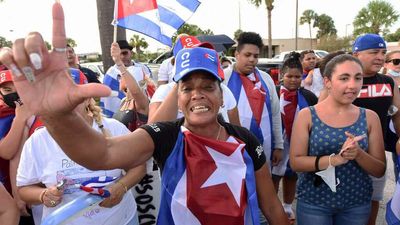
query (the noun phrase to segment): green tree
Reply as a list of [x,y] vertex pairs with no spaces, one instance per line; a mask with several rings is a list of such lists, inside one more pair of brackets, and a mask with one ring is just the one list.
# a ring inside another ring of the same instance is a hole
[[312,30],[311,23],[315,21],[318,16],[318,14],[314,12],[315,11],[308,9],[310,10],[305,10],[300,18],[300,25],[306,24],[307,23],[309,27],[310,45],[310,49],[313,49],[312,42],[313,44],[312,35]]
[[67,44],[71,46],[73,48],[75,48],[77,45],[75,40],[71,38],[67,38]]
[[0,48],[5,47],[12,47],[12,42],[1,36],[0,37]]
[[389,42],[395,42],[400,41],[400,28],[399,28],[393,33],[388,34],[385,36],[385,40]]
[[335,27],[333,19],[329,16],[325,14],[320,14],[322,15],[317,16],[314,23],[314,27],[318,27],[317,38],[320,38],[324,36],[335,36],[337,33],[337,31]]
[[240,29],[237,29],[234,33],[234,40],[236,40],[237,41],[241,33],[242,33],[244,32]]
[[272,56],[272,21],[271,23],[272,17],[272,11],[274,7],[273,5],[274,1],[275,0],[248,0],[257,7],[258,7],[264,2],[266,6],[268,19],[268,58],[271,58]]
[[326,35],[319,38],[319,41],[317,45],[317,49],[325,50],[326,51],[331,52],[341,50],[346,51],[350,51],[351,49],[352,37],[346,37],[340,38],[336,36],[338,35]]
[[185,23],[182,27],[177,30],[177,32],[172,38],[173,43],[175,42],[176,38],[179,34],[187,34],[192,36],[203,35],[212,35],[213,33],[214,32],[209,29],[205,30],[203,30],[199,27],[196,25]]
[[45,41],[45,44],[48,50],[51,50],[52,49],[52,45],[47,41]]
[[354,35],[356,36],[367,33],[373,33],[378,34],[385,35],[389,32],[388,28],[394,24],[398,20],[399,16],[398,12],[394,10],[393,6],[389,3],[385,1],[381,0],[376,0],[369,2],[367,6],[361,9],[358,13],[353,22],[354,30]]
[[130,45],[134,47],[137,54],[143,53],[144,52],[140,49],[142,48],[146,49],[148,46],[148,44],[144,38],[136,34],[132,36],[129,42]]

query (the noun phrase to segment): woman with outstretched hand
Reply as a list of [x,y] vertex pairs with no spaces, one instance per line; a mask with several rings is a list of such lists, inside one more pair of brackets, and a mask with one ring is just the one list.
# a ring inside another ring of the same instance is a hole
[[[127,135],[107,138],[92,129],[73,109],[87,98],[110,95],[110,89],[99,84],[75,85],[68,76],[65,48],[66,44],[63,10],[59,2],[53,5],[53,51],[47,52],[43,39],[39,33],[30,33],[27,38],[16,40],[12,49],[3,49],[0,54],[0,60],[13,70],[16,86],[22,99],[36,115],[41,115],[48,130],[66,154],[77,163],[93,170],[120,168],[128,169],[142,164],[153,155],[161,169],[163,186],[158,224],[247,224],[251,221],[258,225],[258,206],[271,224],[289,224],[281,204],[275,193],[263,150],[256,137],[245,129],[217,120],[218,110],[223,103],[220,85],[218,54],[213,50],[202,48],[183,49],[177,56],[176,71],[174,80],[178,82],[178,106],[185,116],[180,120],[169,122],[161,122],[144,126]],[[96,158],[87,146],[90,144],[96,151]]]

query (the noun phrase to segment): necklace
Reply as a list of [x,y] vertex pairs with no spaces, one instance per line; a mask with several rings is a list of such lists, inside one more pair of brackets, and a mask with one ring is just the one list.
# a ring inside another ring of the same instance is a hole
[[219,127],[218,133],[216,139],[217,140],[219,140],[220,135],[222,128],[222,127],[220,124]]

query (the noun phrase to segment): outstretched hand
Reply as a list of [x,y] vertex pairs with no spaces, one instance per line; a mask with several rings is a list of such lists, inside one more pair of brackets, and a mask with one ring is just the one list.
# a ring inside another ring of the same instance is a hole
[[22,38],[15,41],[12,49],[8,48],[2,48],[0,52],[0,61],[6,65],[12,72],[14,83],[19,95],[24,103],[28,106],[31,112],[36,115],[50,115],[67,113],[71,111],[86,98],[107,96],[111,93],[109,88],[100,84],[75,85],[69,74],[66,52],[66,40],[63,9],[60,3],[56,2],[53,6],[53,32],[52,43],[54,47],[52,51],[48,51],[44,41],[40,33],[35,32],[29,33],[25,39]]

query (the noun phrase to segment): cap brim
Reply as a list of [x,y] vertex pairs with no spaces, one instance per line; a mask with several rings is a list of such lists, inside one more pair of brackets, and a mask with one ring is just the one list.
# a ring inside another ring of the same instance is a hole
[[176,73],[175,76],[173,78],[174,81],[177,82],[185,77],[189,74],[195,71],[205,71],[213,75],[218,81],[222,81],[221,76],[220,78],[219,74],[215,74],[214,71],[211,70],[207,68],[201,67],[196,67],[189,69],[183,71],[185,72],[182,76],[181,74],[178,80],[176,80]]
[[194,47],[202,47],[215,50],[215,48],[211,43],[207,42],[203,42],[198,44]]

